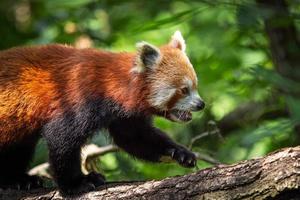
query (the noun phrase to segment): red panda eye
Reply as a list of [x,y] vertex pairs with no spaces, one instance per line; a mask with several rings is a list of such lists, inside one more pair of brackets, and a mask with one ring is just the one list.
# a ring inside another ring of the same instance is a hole
[[189,92],[189,91],[187,87],[183,87],[185,88],[181,88],[181,92],[183,95],[187,95]]

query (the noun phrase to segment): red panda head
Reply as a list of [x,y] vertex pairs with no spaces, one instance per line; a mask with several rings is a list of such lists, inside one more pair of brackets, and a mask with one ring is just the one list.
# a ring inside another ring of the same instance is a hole
[[192,65],[189,60],[185,52],[186,44],[180,32],[176,31],[167,45],[158,48],[146,42],[141,42],[137,44],[138,51],[135,65],[133,69],[133,72],[144,74],[146,87],[149,91],[146,98],[151,107],[155,109],[157,113],[156,114],[163,116],[172,121],[184,122],[192,119],[191,111],[198,111],[204,109],[204,103],[200,97],[197,90],[197,77]]

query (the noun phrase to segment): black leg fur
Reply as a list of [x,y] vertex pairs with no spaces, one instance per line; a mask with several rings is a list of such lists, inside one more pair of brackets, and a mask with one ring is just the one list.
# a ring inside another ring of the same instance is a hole
[[164,156],[170,157],[182,165],[187,167],[191,167],[195,165],[195,155],[183,147],[175,143],[161,131],[153,127],[149,118],[140,116],[136,113],[124,113],[121,107],[111,101],[98,99],[97,100],[88,101],[74,113],[70,108],[71,112],[63,114],[59,117],[52,120],[43,127],[42,133],[48,145],[49,151],[49,160],[55,181],[57,184],[61,193],[67,195],[78,194],[92,190],[105,182],[104,178],[101,174],[92,173],[84,176],[81,170],[80,152],[81,148],[89,137],[97,130],[108,127],[111,135],[119,146],[131,154],[139,158],[151,161],[159,161]]
[[[100,99],[94,99],[92,100],[88,100],[79,108],[74,112],[74,108],[69,108],[70,112],[66,112],[59,117],[46,124],[43,128],[42,133],[48,145],[49,151],[49,160],[54,179],[58,186],[61,193],[67,195],[78,194],[89,191],[100,185],[104,184],[105,180],[101,174],[91,173],[88,175],[83,175],[81,170],[80,151],[81,148],[89,137],[98,130],[107,126],[116,114],[113,114],[113,112],[121,113],[121,107],[108,100]],[[68,108],[70,106],[66,105],[64,107]]]
[[30,176],[26,174],[28,165],[34,153],[34,149],[38,140],[38,136],[32,136],[34,137],[27,138],[17,144],[15,144],[6,148],[1,149],[0,154],[0,188],[28,189],[40,187],[42,186],[42,179],[36,176]]
[[156,162],[161,161],[164,157],[168,157],[176,161],[180,164],[185,167],[194,167],[196,163],[195,155],[184,147],[175,143],[164,133],[158,129],[152,126],[151,120],[144,117],[129,117],[131,118],[126,118],[115,120],[111,123],[109,127],[109,131],[113,138],[115,143],[129,153],[139,158],[150,161]]
[[47,142],[49,150],[49,160],[51,168],[53,173],[53,177],[57,184],[62,194],[67,195],[78,194],[90,191],[94,189],[98,186],[104,184],[104,178],[101,174],[92,173],[88,175],[83,175],[81,169],[81,165],[80,154],[82,145],[86,142],[87,138],[91,136],[91,131],[95,127],[91,127],[91,122],[87,122],[88,118],[83,118],[79,119],[77,115],[68,114],[60,118],[54,120],[46,125],[43,130],[43,135]]

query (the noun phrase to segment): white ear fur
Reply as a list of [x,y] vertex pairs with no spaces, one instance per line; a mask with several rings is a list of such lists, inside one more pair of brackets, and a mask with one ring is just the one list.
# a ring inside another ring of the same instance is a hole
[[169,45],[175,48],[177,48],[184,52],[185,52],[186,46],[185,41],[180,31],[178,29],[172,36]]
[[161,54],[159,49],[153,45],[150,44],[146,42],[143,41],[136,44],[137,50],[137,54],[135,66],[134,65],[133,71],[140,73],[140,72],[144,72],[147,68],[150,69],[154,69],[155,66],[160,62],[161,58]]

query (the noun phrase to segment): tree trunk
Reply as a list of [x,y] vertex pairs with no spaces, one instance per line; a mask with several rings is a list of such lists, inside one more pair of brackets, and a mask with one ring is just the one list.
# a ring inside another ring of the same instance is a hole
[[[101,187],[94,191],[75,198],[88,200],[99,199],[128,199],[132,200],[139,199],[151,199],[155,200],[166,199],[174,200],[185,199],[274,199],[300,199],[300,146],[296,147],[283,149],[272,153],[262,158],[254,159],[245,161],[232,165],[221,165],[203,170],[187,175],[168,178],[158,181],[118,183],[111,183]],[[0,190],[0,199],[14,199],[35,200],[33,199],[54,200],[63,199],[57,190],[51,189],[43,189],[28,191]]]
[[[265,29],[268,36],[272,55],[272,59],[274,64],[277,71],[281,76],[293,81],[298,85],[294,85],[297,87],[300,82],[300,42],[298,37],[296,28],[294,24],[294,20],[289,12],[288,3],[284,0],[256,0],[259,6],[264,9],[268,14],[264,21],[265,25]],[[286,92],[283,87],[281,88],[288,97],[289,95],[298,100],[300,96],[299,89],[297,92],[293,91]],[[298,134],[298,141],[300,137],[300,119],[295,119],[298,121],[295,127],[295,130]]]
[[294,81],[299,82],[300,74],[300,59],[299,55],[300,51],[300,46],[299,39],[297,36],[297,32],[294,23],[294,21],[289,12],[287,3],[283,0],[257,0],[259,6],[263,8],[268,14],[264,20],[265,24],[265,29],[267,34],[269,38],[272,55],[274,64],[279,74]]

